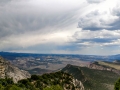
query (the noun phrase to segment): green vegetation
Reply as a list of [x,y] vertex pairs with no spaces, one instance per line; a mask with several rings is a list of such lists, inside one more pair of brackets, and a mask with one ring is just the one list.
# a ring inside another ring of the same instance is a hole
[[26,70],[31,74],[37,74],[41,75],[39,74],[47,73],[48,71],[48,73],[52,71],[50,70],[38,68],[33,68],[35,69]]
[[52,85],[52,86],[44,88],[43,90],[63,90],[61,86],[57,85]]
[[93,90],[114,90],[111,88],[114,88],[114,83],[118,78],[120,76],[110,71],[102,70],[88,69],[90,68],[81,67],[81,69],[84,73],[87,79],[87,81],[83,83],[85,87],[89,88]]
[[[9,78],[4,79],[0,79],[0,90],[63,90],[63,85],[64,87],[67,86],[67,87],[74,86],[72,82],[73,76],[70,75],[70,74],[59,71],[59,72],[52,73],[48,74],[44,74],[40,76],[38,75],[32,75],[31,78],[25,79],[18,81],[18,83],[15,83],[11,80],[13,79],[7,79]],[[70,87],[72,88],[74,88],[74,87]]]
[[120,77],[116,82],[114,88],[114,90],[120,90]]
[[0,79],[0,90],[20,90],[23,89],[19,87],[15,84],[14,83],[12,79],[6,78],[4,79]]
[[79,80],[81,80],[84,86],[85,90],[90,90],[88,89],[93,90],[112,90],[114,89],[114,85],[115,81],[119,78],[119,74],[118,76],[117,74],[110,71],[102,70],[90,69],[86,67],[82,67],[74,66],[71,65],[71,66],[63,68],[62,72],[63,71],[73,75],[73,77],[74,77]]

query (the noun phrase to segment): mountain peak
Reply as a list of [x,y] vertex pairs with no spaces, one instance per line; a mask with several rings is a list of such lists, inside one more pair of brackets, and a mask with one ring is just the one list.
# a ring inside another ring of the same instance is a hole
[[65,72],[72,74],[72,75],[75,74],[75,76],[74,77],[83,82],[86,81],[86,77],[85,79],[84,74],[80,67],[73,65],[69,64],[64,68],[63,67],[62,71]]

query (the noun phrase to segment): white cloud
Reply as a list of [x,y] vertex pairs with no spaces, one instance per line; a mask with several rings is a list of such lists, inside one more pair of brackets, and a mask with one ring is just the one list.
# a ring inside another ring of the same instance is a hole
[[[0,50],[13,51],[28,52],[26,51],[37,52],[43,51],[51,53],[55,52],[58,53],[78,53],[83,52],[84,54],[86,53],[90,53],[89,49],[94,49],[95,50],[94,54],[97,52],[98,48],[104,48],[108,46],[114,46],[114,45],[118,46],[120,42],[119,43],[120,33],[120,29],[119,25],[120,21],[119,19],[120,15],[119,9],[120,1],[118,0],[111,1],[109,0],[76,0],[53,0],[49,1],[45,0],[4,0],[0,1]],[[99,54],[103,51],[104,53],[104,49],[101,49],[99,53]],[[79,28],[77,28],[78,23],[79,21]],[[107,48],[108,52],[109,53],[110,52]]]

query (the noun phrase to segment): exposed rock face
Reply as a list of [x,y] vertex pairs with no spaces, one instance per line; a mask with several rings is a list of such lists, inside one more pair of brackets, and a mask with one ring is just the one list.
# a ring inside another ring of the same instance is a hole
[[74,89],[77,90],[84,90],[84,86],[83,86],[82,82],[76,79],[73,79],[73,83],[76,88]]
[[[82,82],[85,82],[86,81],[86,77],[85,79],[84,74],[80,68],[81,67],[75,66],[69,64],[64,68],[63,67],[62,71],[68,73],[74,76],[74,77],[71,83],[73,84],[75,88],[73,89],[69,88],[71,89],[65,88],[63,89],[65,90],[84,90],[84,86]],[[73,75],[73,74],[74,74],[75,75]]]
[[23,79],[30,78],[31,76],[27,71],[21,70],[20,69],[16,67],[11,64],[10,63],[10,62],[5,60],[5,59],[0,56],[0,78],[6,78],[4,77],[13,78],[13,80],[16,84],[18,82],[16,81]]
[[97,63],[92,63],[87,67],[91,69],[104,70],[111,71],[120,75],[120,70],[115,69],[110,67],[106,67],[98,64],[99,63],[95,64]]
[[[81,81],[78,80],[73,78],[71,83],[69,84],[64,84],[63,88],[65,89],[63,90],[84,90],[84,87]],[[73,87],[74,87],[74,88],[73,89]]]

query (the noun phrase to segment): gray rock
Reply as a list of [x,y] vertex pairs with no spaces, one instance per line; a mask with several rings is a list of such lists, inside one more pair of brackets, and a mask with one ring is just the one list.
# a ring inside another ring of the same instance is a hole
[[32,76],[26,71],[24,70],[21,70],[13,65],[8,61],[4,59],[4,58],[0,56],[0,78],[6,78],[4,77],[11,78],[12,78],[15,83],[17,83],[19,80],[29,78]]

